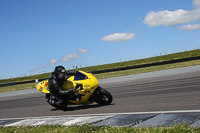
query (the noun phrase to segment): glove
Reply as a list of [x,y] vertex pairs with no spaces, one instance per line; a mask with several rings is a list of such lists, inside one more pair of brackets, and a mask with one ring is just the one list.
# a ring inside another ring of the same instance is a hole
[[82,87],[82,85],[78,84],[80,85],[76,85],[75,88],[71,89],[74,91],[72,92],[78,92],[76,91]]
[[76,92],[79,87],[77,85],[76,87],[72,89],[74,93]]

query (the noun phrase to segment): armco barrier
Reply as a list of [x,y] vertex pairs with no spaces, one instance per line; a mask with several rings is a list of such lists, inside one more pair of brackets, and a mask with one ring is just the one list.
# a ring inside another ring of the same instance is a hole
[[16,82],[13,82],[9,83],[4,83],[0,84],[0,88],[1,87],[7,86],[16,85]]
[[196,57],[185,58],[172,60],[168,61],[164,61],[160,62],[151,63],[139,65],[130,66],[118,68],[110,69],[103,70],[93,71],[90,73],[97,74],[111,72],[126,70],[133,69],[148,67],[162,65],[176,63],[183,62],[187,61],[196,60],[200,59],[200,56],[196,56]]
[[[126,70],[133,69],[148,67],[162,65],[176,63],[183,62],[187,61],[196,60],[200,59],[200,56],[195,56],[197,57],[193,57],[178,59],[167,61],[158,62],[145,64],[139,65],[130,66],[118,68],[108,69],[95,71],[91,71],[90,73],[97,74],[111,72]],[[10,83],[6,83],[0,84],[0,87],[15,85],[19,84],[32,83],[36,81],[34,80],[30,80],[32,81],[15,82]],[[37,81],[41,81],[46,79],[46,78],[44,79],[40,79]]]
[[[36,81],[34,80],[30,80],[30,81],[16,82],[6,83],[0,84],[0,87],[10,86],[14,85],[23,84],[30,83],[34,83]],[[47,79],[45,78],[44,79],[40,79],[37,81],[41,81]]]

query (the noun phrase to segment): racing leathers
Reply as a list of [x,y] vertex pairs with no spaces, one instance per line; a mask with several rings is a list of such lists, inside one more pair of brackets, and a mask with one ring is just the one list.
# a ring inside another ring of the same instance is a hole
[[[76,91],[76,88],[75,88],[68,90],[62,88],[62,84],[63,85],[65,81],[66,83],[67,77],[66,79],[64,78],[61,79],[57,77],[55,72],[52,72],[50,76],[49,75],[48,85],[50,93],[51,94],[49,99],[48,102],[53,105],[58,106],[66,106],[68,99],[72,97]],[[69,77],[76,74],[76,71],[70,71],[66,72],[67,76]]]

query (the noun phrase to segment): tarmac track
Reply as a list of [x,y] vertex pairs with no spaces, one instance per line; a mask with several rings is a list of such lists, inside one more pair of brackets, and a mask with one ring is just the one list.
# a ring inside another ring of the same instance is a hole
[[58,110],[52,107],[46,103],[44,98],[44,94],[40,93],[35,93],[23,95],[3,97],[0,97],[0,119],[9,118],[35,117],[44,116],[74,115],[94,114],[107,113],[115,113],[138,112],[165,111],[182,110],[199,110],[200,100],[200,71],[196,71],[194,72],[187,72],[179,74],[175,74],[171,75],[140,79],[126,79],[125,81],[100,84],[103,88],[108,90],[113,96],[113,101],[111,105],[105,106],[100,106],[97,104],[86,105],[76,106],[69,106],[67,111]]

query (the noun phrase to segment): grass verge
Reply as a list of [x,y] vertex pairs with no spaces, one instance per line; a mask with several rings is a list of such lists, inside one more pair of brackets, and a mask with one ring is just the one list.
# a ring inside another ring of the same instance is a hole
[[12,127],[0,127],[0,132],[3,133],[136,133],[170,133],[198,133],[200,132],[200,128],[196,127],[192,127],[185,125],[177,125],[170,127],[149,127],[151,128],[145,127],[140,128],[128,127],[120,127],[102,126],[98,127],[92,126],[88,124],[85,124],[85,125],[78,126],[80,125],[70,126],[65,126],[57,125],[51,126],[53,125],[32,126],[28,126]]
[[[173,54],[165,55],[154,57],[144,59],[128,61],[110,64],[101,65],[82,68],[80,70],[86,71],[86,72],[99,70],[110,69],[114,68],[130,66],[134,65],[138,65],[156,62],[173,60],[182,58],[199,56],[200,54],[200,49],[196,50],[195,50],[177,53]],[[183,67],[198,65],[200,65],[200,60],[196,60],[194,61],[190,61],[178,63],[164,65],[148,67],[135,69],[122,71],[106,73],[99,74],[95,74],[95,75],[98,79],[115,77],[119,76],[123,76],[127,75],[143,73],[156,71],[169,69]],[[15,78],[0,80],[0,83],[19,82],[24,81],[28,81],[38,79],[49,78],[47,77],[51,74],[50,73],[46,73],[44,74],[36,75],[24,77]],[[28,89],[35,88],[35,83],[28,83],[26,84],[15,85],[13,86],[0,87],[0,93],[5,92],[12,91],[23,90]]]
[[[153,57],[142,59],[128,61],[115,63],[109,64],[100,65],[96,66],[93,66],[81,68],[80,69],[87,72],[100,70],[109,69],[117,68],[122,67],[137,65],[152,63],[157,62],[165,61],[169,61],[171,60],[185,58],[199,56],[200,54],[200,49],[196,50],[188,51],[177,53],[165,55],[162,55],[162,52],[159,56]],[[0,83],[19,82],[24,81],[28,81],[38,79],[49,78],[47,77],[51,74],[50,73],[46,73],[44,74],[34,75],[30,76],[14,78],[8,79],[0,80]]]
[[5,92],[15,91],[22,90],[30,89],[35,88],[35,84],[37,83],[28,83],[26,84],[22,84],[10,86],[0,87],[0,93]]
[[[144,73],[156,71],[171,69],[176,68],[185,67],[189,66],[200,65],[200,60],[196,60],[194,61],[190,61],[178,63],[164,65],[148,67],[144,68],[134,69],[121,71],[115,72],[105,73],[99,74],[95,74],[95,76],[99,79],[115,77],[128,75]],[[0,87],[0,93],[5,92],[13,91],[22,90],[28,89],[35,88],[35,84],[37,83],[30,83],[26,84],[21,84],[12,86]]]
[[136,69],[127,70],[115,72],[112,72],[100,74],[95,74],[95,76],[99,79],[108,78],[121,76],[130,75],[144,73],[156,71],[171,69],[176,68],[186,67],[191,66],[200,65],[200,60],[196,60],[194,61],[190,61],[178,63],[164,65],[156,66],[142,68]]

